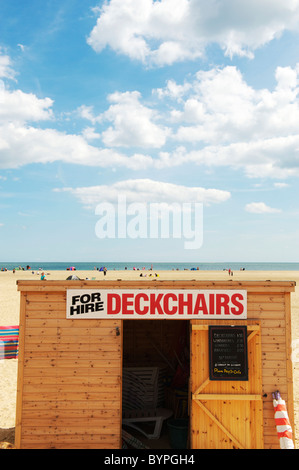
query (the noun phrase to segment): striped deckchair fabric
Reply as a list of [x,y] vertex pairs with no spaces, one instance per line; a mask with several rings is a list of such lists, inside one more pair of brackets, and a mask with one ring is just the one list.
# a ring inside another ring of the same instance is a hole
[[19,326],[2,326],[0,329],[0,360],[5,359],[13,359],[18,357],[19,330]]

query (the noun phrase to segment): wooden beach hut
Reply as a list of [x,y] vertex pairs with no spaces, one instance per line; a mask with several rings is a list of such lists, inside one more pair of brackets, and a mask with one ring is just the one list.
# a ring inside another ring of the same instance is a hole
[[[20,294],[20,320],[16,426],[16,447],[21,449],[34,448],[94,448],[115,449],[123,447],[123,428],[141,441],[150,431],[139,434],[128,422],[128,413],[132,408],[166,410],[170,411],[169,415],[155,417],[152,425],[163,424],[162,429],[154,428],[162,439],[173,419],[188,419],[188,445],[190,449],[255,448],[279,448],[271,394],[278,389],[286,404],[294,432],[293,387],[291,353],[291,317],[290,296],[295,288],[295,282],[261,281],[165,281],[148,279],[135,281],[17,281]],[[136,420],[137,428],[142,429],[150,423]],[[156,439],[148,439],[146,445],[154,444]]]

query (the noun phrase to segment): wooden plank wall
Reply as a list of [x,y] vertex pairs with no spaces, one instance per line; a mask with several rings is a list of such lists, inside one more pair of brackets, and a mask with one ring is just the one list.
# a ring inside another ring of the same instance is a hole
[[121,326],[121,321],[107,320],[66,320],[66,292],[41,293],[35,292],[22,293],[21,312],[21,321],[24,325],[25,337],[20,339],[20,359],[18,383],[18,398],[16,432],[16,444],[18,448],[26,449],[33,448],[120,448],[121,413],[121,355],[122,337],[116,335],[115,328]]
[[248,319],[256,319],[260,321],[261,327],[262,376],[263,390],[263,407],[264,429],[264,447],[270,449],[279,448],[279,443],[275,424],[274,415],[272,393],[278,389],[281,393],[282,397],[286,400],[290,417],[294,424],[293,415],[293,395],[292,368],[290,363],[291,351],[290,308],[289,310],[290,292],[258,292],[256,293],[248,293]]

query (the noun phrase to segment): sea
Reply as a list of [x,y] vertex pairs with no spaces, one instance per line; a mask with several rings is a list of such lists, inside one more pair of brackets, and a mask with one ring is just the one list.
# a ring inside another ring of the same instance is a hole
[[299,263],[295,262],[288,263],[280,262],[214,262],[210,263],[206,262],[196,262],[192,263],[188,262],[103,262],[99,261],[89,262],[29,262],[0,262],[0,270],[26,269],[36,270],[41,269],[47,271],[66,270],[74,266],[79,271],[101,270],[104,266],[108,270],[127,270],[142,269],[158,271],[184,270],[221,271],[228,269],[235,271],[239,270],[256,271],[299,271]]

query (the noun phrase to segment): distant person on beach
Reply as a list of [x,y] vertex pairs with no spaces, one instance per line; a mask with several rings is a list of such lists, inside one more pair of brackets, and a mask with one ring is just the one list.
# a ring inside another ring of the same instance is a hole
[[41,280],[46,280],[46,278],[44,272],[42,272],[41,276]]
[[104,272],[104,276],[106,276],[107,269],[108,268],[104,267],[103,272]]

